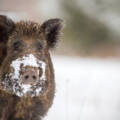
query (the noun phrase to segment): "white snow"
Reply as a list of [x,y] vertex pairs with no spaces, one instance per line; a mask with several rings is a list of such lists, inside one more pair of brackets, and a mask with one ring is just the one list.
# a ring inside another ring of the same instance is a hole
[[[23,92],[23,94],[25,94],[30,90],[31,86],[32,85],[22,84]],[[19,96],[20,96],[20,95],[19,94]]]
[[57,56],[53,58],[54,68],[55,68],[56,82],[56,93],[54,102],[52,107],[48,113],[47,117],[46,117],[42,120],[120,120],[120,59],[101,59],[83,58],[59,57]]
[[[23,94],[25,94],[29,91],[31,90],[31,86],[32,85],[22,84],[23,92],[22,90]],[[36,94],[35,95],[38,96],[42,89],[41,87],[40,87],[36,89]],[[18,96],[22,96],[22,94],[18,94]],[[34,95],[32,95],[30,96],[34,97]]]

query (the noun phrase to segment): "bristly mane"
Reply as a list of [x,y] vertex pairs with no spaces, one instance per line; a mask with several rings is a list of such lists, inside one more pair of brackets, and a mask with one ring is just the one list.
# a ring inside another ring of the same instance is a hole
[[19,21],[21,22],[16,23],[16,27],[14,32],[14,36],[16,34],[18,36],[29,36],[27,37],[33,36],[33,37],[37,36],[37,38],[40,34],[42,30],[41,29],[41,25],[37,23],[30,21]]

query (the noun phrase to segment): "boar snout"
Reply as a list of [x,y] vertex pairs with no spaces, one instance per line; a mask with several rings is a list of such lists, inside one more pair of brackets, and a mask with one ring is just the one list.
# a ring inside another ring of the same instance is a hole
[[8,91],[8,92],[10,91],[16,95],[20,97],[30,95],[28,96],[35,97],[33,96],[38,96],[43,93],[46,87],[45,82],[46,84],[46,62],[39,59],[32,54],[28,54],[28,55],[23,56],[11,61],[10,67],[11,71],[11,72],[6,74],[3,78],[2,85],[4,90]]
[[35,69],[31,68],[27,68],[23,74],[21,76],[23,85],[24,84],[32,84],[36,83],[39,79],[39,75],[38,68]]

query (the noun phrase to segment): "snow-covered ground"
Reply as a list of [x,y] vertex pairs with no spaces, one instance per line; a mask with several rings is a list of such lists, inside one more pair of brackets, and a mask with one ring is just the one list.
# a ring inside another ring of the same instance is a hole
[[54,65],[56,77],[56,96],[54,102],[54,103],[47,116],[44,120],[120,120],[120,59],[99,59],[85,58],[81,58],[61,57],[57,56],[53,58]]

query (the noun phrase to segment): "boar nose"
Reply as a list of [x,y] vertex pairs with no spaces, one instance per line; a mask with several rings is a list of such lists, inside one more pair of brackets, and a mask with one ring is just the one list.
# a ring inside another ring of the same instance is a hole
[[22,83],[25,84],[33,84],[37,82],[39,78],[39,75],[37,71],[35,70],[27,70],[23,73],[22,78]]

